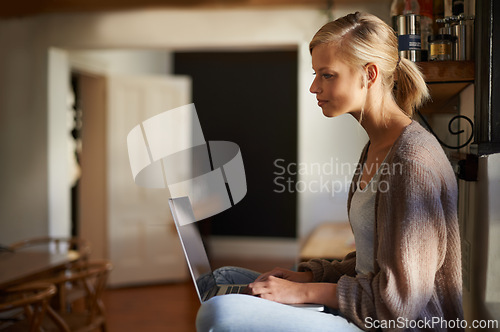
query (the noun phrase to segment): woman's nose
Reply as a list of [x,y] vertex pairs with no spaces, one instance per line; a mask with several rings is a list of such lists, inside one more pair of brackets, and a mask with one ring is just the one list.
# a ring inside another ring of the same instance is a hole
[[318,94],[320,92],[319,85],[317,83],[317,79],[315,76],[315,78],[311,84],[309,91],[314,94]]

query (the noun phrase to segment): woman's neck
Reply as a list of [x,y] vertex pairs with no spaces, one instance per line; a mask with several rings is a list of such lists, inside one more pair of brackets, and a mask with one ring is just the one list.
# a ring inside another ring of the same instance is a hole
[[361,125],[365,130],[369,137],[371,147],[381,149],[390,148],[406,126],[407,126],[411,123],[411,119],[404,113],[392,98],[385,98],[376,103],[371,103],[366,105],[365,110],[361,118]]

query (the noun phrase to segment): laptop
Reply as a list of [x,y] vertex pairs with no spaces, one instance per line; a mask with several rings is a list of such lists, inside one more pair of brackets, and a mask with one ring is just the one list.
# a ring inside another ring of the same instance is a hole
[[[191,203],[188,197],[169,198],[169,203],[172,213],[175,225],[178,232],[185,256],[194,284],[196,290],[201,303],[206,301],[215,296],[230,294],[245,294],[247,285],[238,285],[230,284],[218,285],[209,262],[208,256],[198,229],[195,223],[195,219]],[[319,311],[324,311],[324,306],[317,304],[295,304],[291,306]]]

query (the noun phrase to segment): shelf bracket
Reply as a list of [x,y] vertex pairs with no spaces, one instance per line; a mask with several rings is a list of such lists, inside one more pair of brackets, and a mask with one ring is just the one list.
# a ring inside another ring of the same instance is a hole
[[454,149],[458,150],[468,145],[472,141],[473,137],[473,131],[474,125],[471,119],[466,116],[462,115],[457,115],[451,118],[448,124],[448,130],[451,134],[456,135],[460,135],[464,133],[464,130],[454,130],[451,125],[456,121],[462,119],[466,121],[470,125],[471,129],[471,133],[467,140],[462,144],[456,146],[450,145],[441,140],[432,128],[427,119],[418,109],[417,113],[426,127],[436,138],[441,145],[445,147],[450,149]]

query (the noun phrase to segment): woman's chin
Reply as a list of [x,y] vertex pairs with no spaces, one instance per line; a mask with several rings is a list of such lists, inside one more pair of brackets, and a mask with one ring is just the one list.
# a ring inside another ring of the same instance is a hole
[[337,114],[331,110],[328,109],[324,107],[322,107],[322,111],[324,116],[330,118],[336,117],[339,114]]

